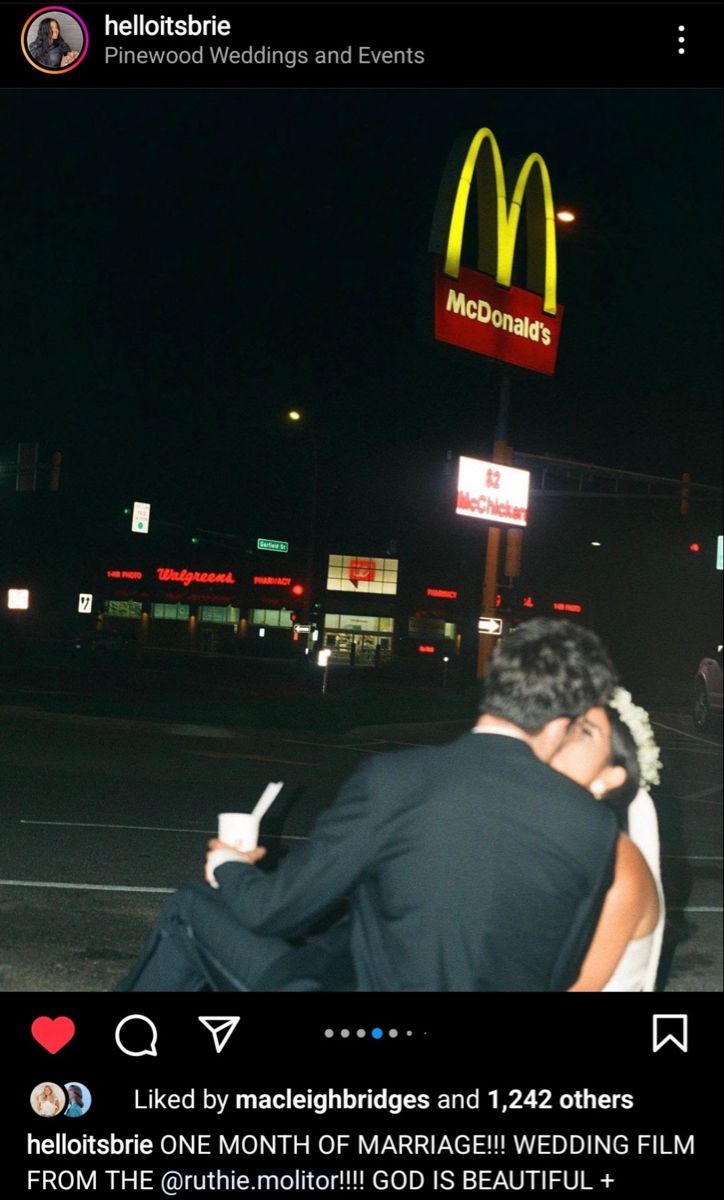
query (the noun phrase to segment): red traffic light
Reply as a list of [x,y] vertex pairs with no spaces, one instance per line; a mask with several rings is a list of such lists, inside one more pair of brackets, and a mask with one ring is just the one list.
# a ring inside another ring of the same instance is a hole
[[292,586],[291,591],[293,595],[298,596],[302,596],[304,592],[304,588],[302,584],[297,583]]
[[695,553],[699,553],[701,550],[701,545],[697,542],[692,542],[689,546],[690,552]]

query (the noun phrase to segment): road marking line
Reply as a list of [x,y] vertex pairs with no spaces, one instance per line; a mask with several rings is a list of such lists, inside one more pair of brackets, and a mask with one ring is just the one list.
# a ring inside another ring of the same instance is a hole
[[169,827],[151,827],[122,824],[79,822],[64,822],[21,819],[20,824],[47,826],[116,829],[157,832],[192,833],[199,835],[209,834],[213,832],[206,829],[193,829]]
[[705,797],[722,792],[722,785],[720,784],[702,789],[694,793],[686,793],[679,796],[679,799],[691,801],[698,801]]
[[183,750],[182,753],[186,755],[226,759],[240,759],[288,765],[311,767],[315,767],[320,765],[318,761],[287,760],[275,757],[220,751]]
[[705,856],[683,855],[675,855],[665,854],[661,857],[668,860],[704,861],[723,861],[722,856]]
[[333,743],[323,743],[308,741],[300,739],[279,739],[279,741],[285,744],[299,744],[307,746],[315,746],[327,749],[337,749],[350,751],[358,753],[369,753],[369,751],[364,750],[357,746]]
[[675,907],[667,908],[667,912],[673,912],[710,913],[720,913],[724,912],[723,907],[691,906],[686,907]]
[[660,745],[663,752],[673,756],[682,754],[695,755],[707,758],[719,757],[722,752],[722,747],[710,748],[700,745],[686,745],[682,743],[672,745],[671,743],[661,742]]
[[[191,829],[171,827],[151,827],[121,824],[80,822],[62,822],[21,819],[20,824],[47,826],[91,828],[118,829],[133,831],[143,831],[177,833],[185,833],[199,835],[214,836],[216,831],[208,829]],[[307,835],[271,834],[263,834],[264,839],[292,840],[303,841],[309,840]]]
[[658,721],[652,720],[654,726],[693,740],[698,741],[721,750],[721,744],[700,736],[691,734],[686,731],[677,729]]
[[58,889],[81,890],[95,890],[99,891],[165,894],[172,893],[178,889],[171,888],[134,886],[73,883],[63,883],[43,881],[0,880],[0,886],[13,886]]

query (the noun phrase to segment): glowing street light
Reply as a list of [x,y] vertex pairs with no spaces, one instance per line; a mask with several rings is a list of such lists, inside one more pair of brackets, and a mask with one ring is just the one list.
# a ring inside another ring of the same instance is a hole
[[556,212],[556,219],[563,224],[568,224],[572,223],[576,220],[576,216],[571,210],[563,209]]
[[302,418],[302,414],[298,410],[292,409],[287,414],[289,420],[296,422],[300,421]]

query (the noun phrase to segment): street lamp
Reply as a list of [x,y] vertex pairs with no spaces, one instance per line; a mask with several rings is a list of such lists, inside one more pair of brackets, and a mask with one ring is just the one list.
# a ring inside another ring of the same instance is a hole
[[[305,418],[302,411],[295,409],[287,411],[287,419],[296,424],[301,423],[307,435],[312,454],[313,471],[311,491],[305,583],[305,589],[301,604],[302,614],[302,623],[310,625],[310,619],[314,578],[314,564],[319,473],[318,447],[313,427]],[[308,653],[312,635],[308,632],[306,652]]]

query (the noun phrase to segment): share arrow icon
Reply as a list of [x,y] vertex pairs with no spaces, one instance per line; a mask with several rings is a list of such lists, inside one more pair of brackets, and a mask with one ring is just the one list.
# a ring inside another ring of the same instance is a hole
[[221,1017],[213,1016],[199,1016],[199,1020],[207,1029],[211,1033],[217,1054],[222,1051],[240,1021],[240,1016]]

